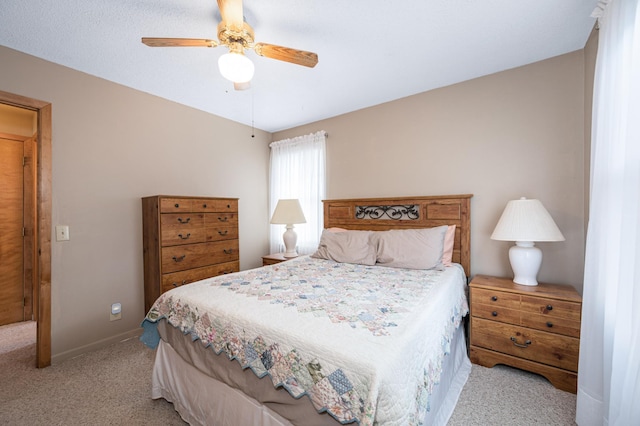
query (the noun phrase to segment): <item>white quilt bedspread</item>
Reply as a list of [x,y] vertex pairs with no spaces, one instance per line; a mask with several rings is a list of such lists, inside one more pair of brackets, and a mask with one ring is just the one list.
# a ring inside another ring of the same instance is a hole
[[423,271],[339,263],[304,256],[280,264],[212,278],[180,287],[163,294],[155,303],[143,322],[145,333],[141,339],[152,346],[158,340],[154,325],[162,318],[219,353],[223,352],[260,377],[269,375],[275,386],[283,386],[295,397],[308,396],[319,412],[327,411],[341,423],[400,425],[418,425],[429,407],[429,394],[440,378],[442,361],[454,331],[468,311],[465,274],[459,265],[449,266],[443,271]]

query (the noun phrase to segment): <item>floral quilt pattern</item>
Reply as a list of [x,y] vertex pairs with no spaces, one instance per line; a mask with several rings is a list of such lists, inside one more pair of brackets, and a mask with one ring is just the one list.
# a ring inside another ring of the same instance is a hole
[[353,328],[365,328],[375,335],[388,335],[393,328],[397,326],[396,321],[414,305],[420,293],[427,293],[439,275],[438,271],[421,271],[314,260],[308,258],[301,262],[279,264],[271,269],[259,268],[238,276],[231,275],[212,284],[225,287],[234,292],[289,307],[294,306],[298,312],[311,312],[317,316],[326,316],[333,322],[346,322]]
[[[421,271],[347,264],[306,258],[298,260],[214,278],[194,284],[216,287],[273,305],[293,307],[300,313],[310,313],[317,317],[325,317],[334,323],[347,323],[350,328],[367,330],[373,336],[388,336],[430,289],[441,273],[437,271]],[[166,292],[156,301],[143,322],[143,327],[164,318],[173,326],[214,349],[217,354],[224,352],[231,359],[235,359],[245,368],[250,368],[258,377],[269,376],[275,387],[283,387],[295,398],[307,394],[319,412],[327,412],[342,423],[374,424],[376,409],[375,393],[369,384],[344,367],[316,357],[285,341],[268,341],[263,335],[247,335],[245,328],[226,317],[217,315],[211,311],[201,312],[198,306],[185,302],[173,292]],[[415,394],[416,409],[411,418],[410,424],[417,424],[428,406],[428,397],[432,388],[439,378],[441,361],[453,332],[468,309],[465,296],[450,312],[450,322],[442,336],[442,354],[440,359],[430,361],[420,378]]]

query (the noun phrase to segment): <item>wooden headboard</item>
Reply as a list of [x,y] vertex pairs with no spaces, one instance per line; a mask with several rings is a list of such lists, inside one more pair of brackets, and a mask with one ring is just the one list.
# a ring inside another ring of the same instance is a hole
[[424,228],[434,227],[444,225],[456,225],[456,231],[453,256],[453,261],[462,265],[467,276],[470,276],[470,204],[471,194],[457,195],[382,198],[341,199],[337,200],[323,200],[324,208],[324,228],[338,227],[355,230],[378,230]]

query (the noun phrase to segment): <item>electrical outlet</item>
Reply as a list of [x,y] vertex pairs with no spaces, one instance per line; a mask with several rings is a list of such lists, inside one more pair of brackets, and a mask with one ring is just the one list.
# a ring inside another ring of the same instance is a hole
[[122,315],[122,307],[120,303],[115,303],[111,305],[110,320],[111,321],[120,320]]
[[56,231],[56,241],[67,241],[70,239],[69,234],[69,227],[65,225],[58,225],[55,227]]

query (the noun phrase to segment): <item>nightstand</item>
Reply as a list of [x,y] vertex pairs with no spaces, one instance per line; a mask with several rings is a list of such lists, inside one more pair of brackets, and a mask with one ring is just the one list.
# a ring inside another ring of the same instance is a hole
[[282,253],[274,253],[276,254],[265,255],[267,256],[262,256],[263,266],[271,265],[275,264],[289,260],[294,258],[285,258]]
[[544,376],[557,388],[576,394],[579,349],[580,343],[581,297],[572,286],[540,283],[536,286],[527,286],[516,284],[510,279],[476,275],[469,285],[471,310],[470,329],[470,357],[472,362],[487,367],[492,367],[497,364],[503,364],[529,371]]

